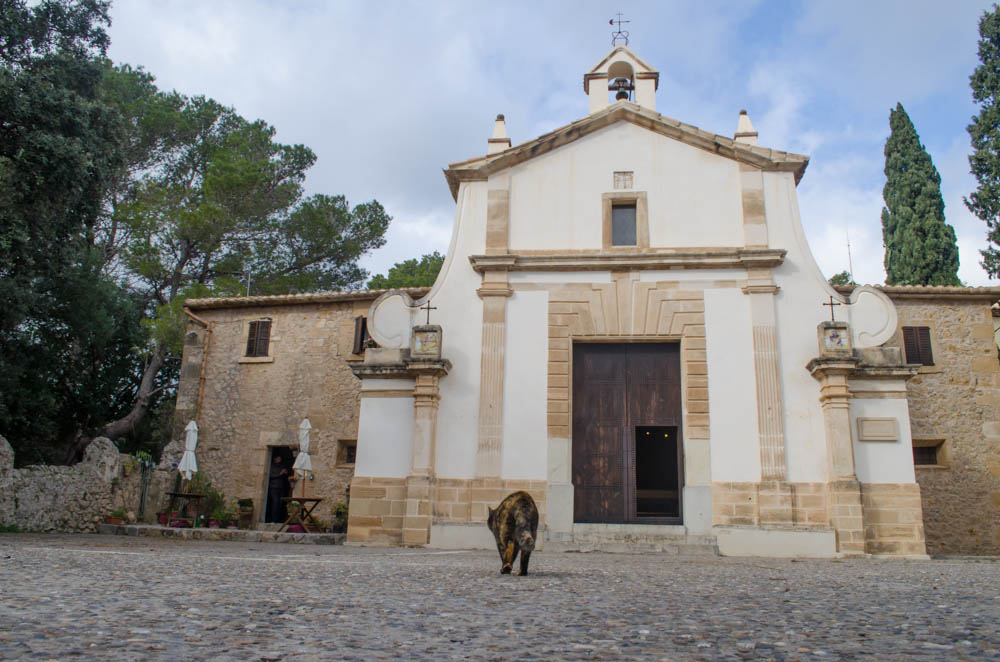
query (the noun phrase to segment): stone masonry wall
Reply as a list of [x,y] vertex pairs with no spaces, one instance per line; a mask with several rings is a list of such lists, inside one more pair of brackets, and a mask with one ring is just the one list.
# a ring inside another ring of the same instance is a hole
[[[266,495],[266,475],[270,446],[298,446],[298,426],[306,416],[311,421],[310,452],[315,480],[305,480],[306,496],[325,498],[314,514],[329,522],[333,503],[345,500],[354,465],[342,463],[341,442],[356,440],[360,405],[360,382],[353,375],[346,361],[362,358],[352,354],[355,316],[366,315],[372,301],[361,300],[258,307],[194,310],[196,315],[210,324],[210,334],[196,321],[188,324],[176,414],[175,437],[183,440],[183,429],[197,409],[202,361],[207,362],[198,424],[199,440],[196,455],[198,466],[228,498],[253,498],[257,522],[262,520]],[[262,359],[248,359],[244,356],[248,323],[262,319],[271,319],[270,355]],[[302,495],[302,482],[295,486],[294,495]]]
[[[916,475],[922,497],[927,552],[931,554],[1000,554],[1000,371],[991,312],[987,302],[893,297],[898,313],[900,326],[926,326],[930,328],[934,366],[925,366],[907,385],[912,434],[916,444],[943,439],[938,466],[916,466]],[[897,331],[896,337],[887,344],[902,347],[901,331]]]
[[13,468],[13,452],[7,441],[0,436],[0,526],[16,526],[19,530],[43,532],[96,532],[97,526],[111,510],[122,508],[133,513],[138,509],[140,472],[136,470],[126,474],[126,456],[120,454],[112,442],[105,438],[97,438],[86,448],[83,461],[73,466],[30,466],[17,469]]

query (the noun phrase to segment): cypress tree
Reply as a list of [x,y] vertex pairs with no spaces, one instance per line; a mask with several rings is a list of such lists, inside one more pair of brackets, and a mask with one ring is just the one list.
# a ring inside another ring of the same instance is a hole
[[885,249],[884,263],[887,275],[886,283],[890,285],[961,285],[957,273],[959,264],[958,249],[953,228],[945,222],[943,199],[940,190],[940,176],[902,105],[898,104],[890,113],[890,135],[885,144],[885,168],[886,182],[883,192],[885,204],[882,213],[883,241]]
[[970,78],[973,98],[980,106],[980,111],[967,128],[974,152],[969,157],[971,171],[978,181],[977,190],[964,200],[971,212],[987,224],[987,248],[980,251],[983,258],[981,264],[991,278],[1000,278],[1000,103],[1000,8],[995,5],[992,11],[987,11],[980,20],[979,28],[980,38],[978,52],[981,63]]

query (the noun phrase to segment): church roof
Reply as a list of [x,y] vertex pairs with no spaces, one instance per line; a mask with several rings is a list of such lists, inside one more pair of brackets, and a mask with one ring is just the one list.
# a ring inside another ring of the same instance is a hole
[[[367,290],[333,291],[280,295],[272,295],[241,297],[215,297],[192,299],[185,300],[185,307],[194,310],[219,309],[251,307],[271,307],[285,305],[294,305],[372,300],[391,290],[387,289]],[[397,288],[406,292],[413,298],[421,298],[431,289],[427,287],[414,287],[412,288]]]
[[496,153],[450,164],[444,172],[453,196],[456,200],[460,181],[484,181],[491,175],[542,155],[573,142],[589,134],[621,121],[626,121],[701,149],[768,171],[782,171],[793,172],[797,184],[803,175],[809,160],[807,156],[740,143],[733,139],[708,132],[626,101],[620,101],[603,110],[552,131],[532,140]]

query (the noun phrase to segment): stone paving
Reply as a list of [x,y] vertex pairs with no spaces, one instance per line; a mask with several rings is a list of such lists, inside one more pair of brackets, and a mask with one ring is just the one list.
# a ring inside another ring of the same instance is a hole
[[995,561],[781,560],[536,552],[529,577],[501,576],[496,552],[286,545],[107,536],[0,534],[0,659],[9,660],[416,660],[969,660],[1000,659],[1000,563]]

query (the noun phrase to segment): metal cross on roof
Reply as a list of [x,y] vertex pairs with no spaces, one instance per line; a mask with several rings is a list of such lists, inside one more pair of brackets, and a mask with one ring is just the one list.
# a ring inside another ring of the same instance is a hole
[[835,322],[834,310],[834,306],[839,306],[843,304],[835,302],[833,296],[832,298],[832,294],[829,298],[829,303],[821,304],[824,306],[829,306],[831,313],[831,322]]
[[617,45],[619,39],[621,39],[627,47],[629,40],[629,32],[621,29],[623,23],[626,24],[631,22],[627,20],[622,20],[623,13],[619,12],[616,13],[617,19],[611,19],[608,24],[610,25],[618,24],[617,29],[618,30],[612,33],[612,45],[613,47]]
[[419,308],[419,309],[427,311],[427,319],[426,324],[429,325],[429,318],[431,310],[436,310],[437,308],[430,305],[430,301],[428,300],[425,305]]

